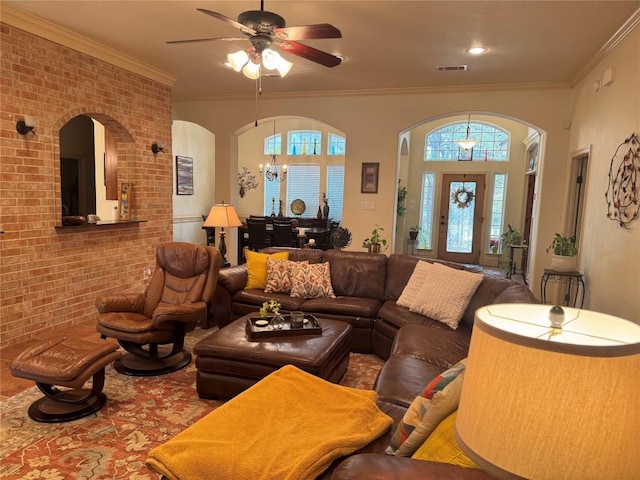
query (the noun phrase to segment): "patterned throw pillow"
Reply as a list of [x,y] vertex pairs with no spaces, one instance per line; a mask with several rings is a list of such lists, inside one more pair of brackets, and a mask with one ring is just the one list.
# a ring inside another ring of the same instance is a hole
[[412,458],[422,460],[453,464],[459,466],[467,468],[479,468],[476,463],[465,454],[459,446],[455,438],[455,424],[458,410],[456,410],[442,421],[435,429],[427,439],[412,456]]
[[332,287],[331,280],[329,262],[315,264],[297,264],[292,267],[292,278],[291,297],[308,298],[325,298],[323,297],[336,298]]
[[401,456],[411,456],[425,441],[442,420],[458,408],[466,364],[465,358],[446,371],[432,380],[425,388],[423,392],[414,399],[395,431],[391,440],[391,445],[386,449],[386,454]]
[[456,330],[463,315],[473,295],[483,279],[483,273],[474,273],[445,266],[441,264],[436,263],[431,266],[428,274],[424,279],[421,287],[411,307],[410,311],[426,316],[443,323]]
[[396,303],[401,306],[411,308],[419,294],[421,288],[424,283],[429,272],[432,267],[431,263],[424,261],[418,261],[411,276]]
[[[284,260],[272,257],[267,258],[267,280],[265,289],[265,293],[290,293],[292,284],[291,276],[293,268],[297,262],[289,260]],[[299,263],[308,264],[308,261],[304,261]]]
[[284,260],[288,259],[288,252],[280,252],[270,255],[252,251],[247,249],[245,253],[247,269],[247,281],[245,289],[251,289],[255,288],[260,289],[265,289],[267,281],[267,260],[270,256]]

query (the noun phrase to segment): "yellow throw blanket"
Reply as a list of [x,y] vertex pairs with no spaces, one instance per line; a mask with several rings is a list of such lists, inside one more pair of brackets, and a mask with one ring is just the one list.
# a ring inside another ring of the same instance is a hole
[[336,385],[289,365],[273,373],[209,414],[169,441],[151,450],[146,462],[150,468],[172,480],[314,479],[324,471],[334,459],[347,455],[365,446],[386,431],[392,425],[392,419],[379,410],[375,402],[377,397],[374,391],[355,389]]

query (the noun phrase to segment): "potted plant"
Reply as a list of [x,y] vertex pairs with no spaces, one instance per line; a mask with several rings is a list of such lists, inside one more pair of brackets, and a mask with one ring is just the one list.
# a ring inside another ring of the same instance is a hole
[[501,235],[501,255],[498,262],[500,267],[506,274],[509,279],[513,269],[513,265],[510,248],[511,245],[521,245],[523,240],[523,236],[521,232],[510,225],[508,225],[508,230]]
[[421,228],[420,225],[413,225],[415,226],[411,226],[409,232],[410,239],[415,242],[416,239]]
[[568,237],[558,233],[556,233],[551,244],[547,247],[546,252],[548,253],[552,252],[551,269],[556,271],[563,272],[575,271],[577,267],[577,248],[575,244],[576,240],[575,236]]
[[376,224],[376,227],[372,231],[371,236],[363,241],[362,247],[367,248],[369,252],[374,253],[380,253],[382,246],[386,247],[387,243],[386,239],[382,237],[381,233],[384,229]]

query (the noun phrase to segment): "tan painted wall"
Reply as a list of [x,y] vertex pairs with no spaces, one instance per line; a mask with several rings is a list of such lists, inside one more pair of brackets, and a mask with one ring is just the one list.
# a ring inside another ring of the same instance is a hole
[[[587,299],[585,304],[592,309],[616,315],[640,323],[640,218],[630,223],[626,230],[607,218],[607,207],[605,196],[608,185],[611,160],[618,146],[634,132],[640,136],[640,27],[636,27],[634,31],[581,82],[573,91],[569,152],[591,148],[588,170],[588,181],[586,188],[585,216],[583,227],[584,234],[579,249],[579,269],[585,274],[587,285]],[[604,72],[609,69],[615,69],[615,81],[609,86],[602,86],[598,94],[593,90],[594,82],[603,80]],[[619,156],[614,163],[615,170],[621,162]]]

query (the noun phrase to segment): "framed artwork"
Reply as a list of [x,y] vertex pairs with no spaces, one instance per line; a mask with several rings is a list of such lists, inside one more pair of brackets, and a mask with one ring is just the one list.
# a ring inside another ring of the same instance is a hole
[[362,163],[361,184],[361,193],[378,193],[379,163],[375,162],[376,163]]
[[176,174],[177,186],[176,191],[177,195],[194,195],[193,176],[193,158],[181,156],[176,156]]
[[118,220],[122,221],[126,221],[130,220],[132,204],[133,190],[133,183],[125,183],[123,182],[120,188],[120,192],[118,198]]

